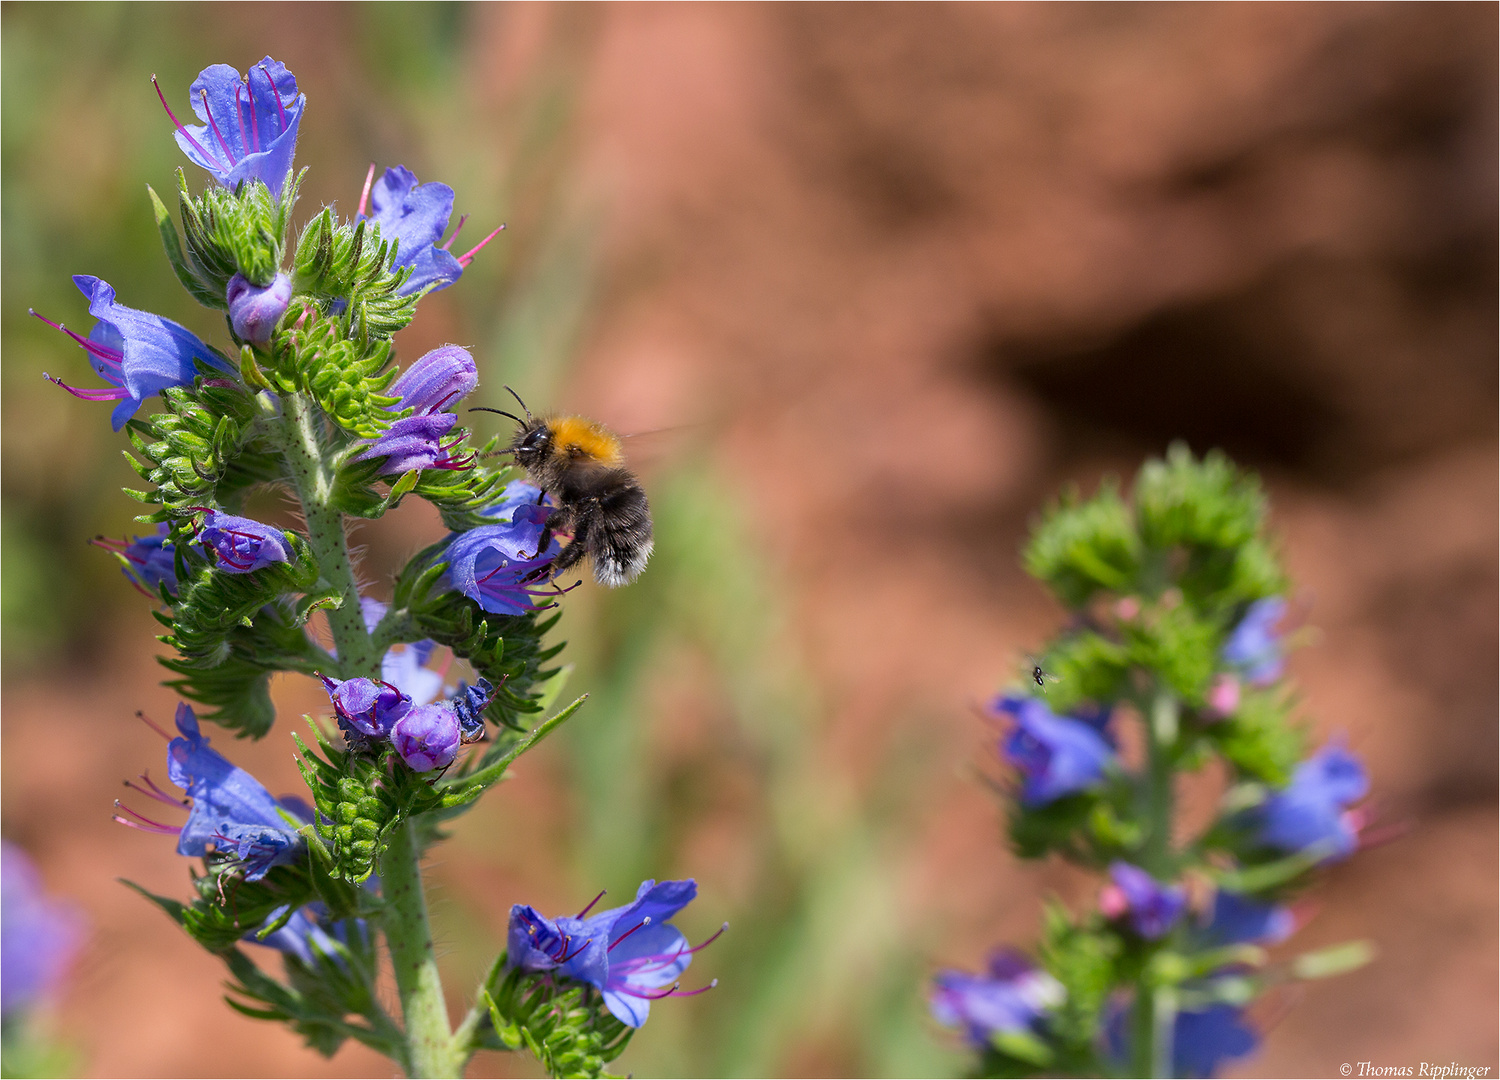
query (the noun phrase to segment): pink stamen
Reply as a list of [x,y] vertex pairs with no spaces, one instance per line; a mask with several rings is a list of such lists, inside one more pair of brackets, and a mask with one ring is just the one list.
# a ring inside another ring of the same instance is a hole
[[225,155],[233,165],[237,163],[232,151],[222,134],[219,130],[210,110],[206,89],[201,89],[200,94],[209,125],[224,151]]
[[261,146],[258,131],[258,119],[253,98],[253,83],[249,82],[253,75],[253,68],[247,74],[246,81],[249,104],[253,145],[256,152],[261,151]]
[[54,322],[29,308],[28,313],[55,329],[67,335],[88,352],[104,363],[119,368],[123,358],[123,352],[93,341],[68,329],[65,325]]
[[242,84],[237,84],[235,96],[235,107],[236,117],[241,137],[242,145],[248,149],[250,144],[245,131],[243,111],[240,108],[240,93],[246,87]]
[[363,217],[367,215],[368,200],[371,190],[376,169],[376,165],[373,161],[369,167],[363,188],[357,212],[357,217]]
[[130,397],[129,391],[123,387],[117,388],[102,388],[92,389],[78,388],[65,383],[60,379],[44,373],[45,378],[64,389],[74,396],[83,400],[96,401],[122,400]]
[[114,806],[122,813],[130,816],[134,821],[124,820],[117,814],[112,817],[121,823],[147,831],[165,834],[180,834],[181,826],[169,826],[146,817],[123,804],[119,800],[115,800]]
[[726,922],[721,925],[721,928],[710,937],[698,945],[682,951],[689,955],[694,954],[710,945],[729,929],[729,924]]
[[111,816],[113,821],[144,832],[167,835],[180,835],[181,828],[157,827],[152,827],[141,824],[116,814]]
[[505,228],[506,224],[502,223],[475,246],[463,255],[459,256],[457,260],[462,267],[467,268],[474,256]]
[[454,241],[468,219],[469,214],[461,214],[459,221],[446,241],[440,247],[444,250],[448,250]]
[[175,127],[203,157],[218,164],[221,169],[223,165],[218,163],[217,155],[210,153],[189,134],[185,127],[179,122],[166,102],[155,75],[153,73],[151,80],[164,108]]
[[263,63],[258,66],[267,77],[272,89],[277,102],[279,114],[283,130],[285,130],[286,120],[286,114],[283,102],[280,96],[278,87]]
[[138,775],[139,779],[143,781],[150,790],[146,791],[142,789],[129,780],[125,781],[126,785],[169,805],[180,806],[190,806],[191,800],[186,797],[174,797],[164,791],[152,781],[148,770]]
[[652,920],[648,915],[639,923],[628,930],[608,946],[608,951],[612,951],[622,942],[638,930],[650,924]]
[[113,553],[124,554],[128,548],[128,544],[124,541],[105,537],[101,535],[90,539],[88,543],[100,547]]
[[575,918],[582,920],[587,914],[606,894],[607,890],[601,890],[588,904],[585,908],[580,911]]
[[675,983],[664,992],[652,993],[625,988],[621,988],[619,992],[632,996],[648,1000],[658,1000],[673,996],[685,997],[697,995],[717,987],[717,979],[714,979],[707,985],[696,990],[688,991],[680,991],[680,983]]
[[142,711],[135,712],[135,716],[155,731],[165,739],[171,741],[173,737],[153,721]]

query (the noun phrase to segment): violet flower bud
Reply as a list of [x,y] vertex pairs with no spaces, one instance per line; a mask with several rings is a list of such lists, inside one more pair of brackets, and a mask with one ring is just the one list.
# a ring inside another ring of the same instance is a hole
[[460,731],[457,718],[450,707],[439,703],[413,708],[395,724],[391,734],[393,744],[407,765],[418,773],[446,767],[453,762],[460,744]]
[[389,394],[401,397],[399,404],[392,407],[399,410],[414,409],[419,416],[447,408],[471,392],[478,384],[477,366],[470,353],[462,347],[450,344],[430,351],[413,363],[389,388]]
[[280,272],[269,285],[263,287],[254,285],[240,273],[236,273],[228,282],[226,293],[229,315],[234,331],[241,339],[261,346],[269,343],[279,321],[289,305],[292,294],[292,282],[286,274]]
[[290,561],[290,547],[282,530],[246,518],[208,510],[198,536],[203,548],[216,556],[219,570],[236,574],[253,572],[273,563]]
[[343,681],[334,680],[320,675],[342,726],[370,738],[385,738],[390,735],[395,724],[412,709],[412,699],[395,686],[361,677]]

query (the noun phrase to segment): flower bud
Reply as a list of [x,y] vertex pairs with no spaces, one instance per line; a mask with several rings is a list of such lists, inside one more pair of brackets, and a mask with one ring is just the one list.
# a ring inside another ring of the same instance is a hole
[[292,284],[287,274],[278,274],[270,285],[262,287],[252,285],[241,273],[236,273],[228,282],[226,294],[230,319],[235,333],[242,339],[258,345],[268,344],[279,321],[289,305],[292,294]]
[[448,766],[454,760],[460,741],[459,723],[452,709],[445,705],[431,704],[414,708],[397,722],[392,732],[392,743],[407,765],[418,773]]
[[397,688],[362,677],[340,682],[320,675],[342,724],[367,737],[384,738],[390,734],[394,724],[410,710],[413,700]]
[[275,562],[287,562],[290,558],[290,549],[285,535],[280,529],[245,518],[210,510],[206,515],[198,538],[206,552],[211,551],[217,559],[219,570],[230,573],[249,573]]
[[411,365],[390,387],[389,393],[402,398],[396,409],[414,409],[418,416],[446,408],[464,397],[476,387],[478,382],[477,367],[470,353],[462,347],[449,344],[428,352]]

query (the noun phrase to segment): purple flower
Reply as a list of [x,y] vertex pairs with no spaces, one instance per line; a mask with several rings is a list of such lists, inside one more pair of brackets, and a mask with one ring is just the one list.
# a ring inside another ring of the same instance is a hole
[[[285,924],[262,939],[257,936],[258,931],[249,931],[242,940],[276,949],[312,968],[318,956],[334,958],[343,966],[345,949],[352,933],[364,941],[368,939],[367,927],[363,919],[347,919],[329,923],[326,918],[326,908],[319,901],[305,905],[294,912]],[[286,906],[272,912],[262,926],[271,925],[285,913]]]
[[89,300],[89,312],[97,321],[86,338],[37,314],[45,322],[68,335],[87,352],[90,365],[111,387],[93,389],[77,388],[47,374],[47,378],[83,400],[118,402],[112,414],[112,427],[118,432],[147,398],[173,386],[191,385],[196,377],[195,361],[232,373],[229,363],[184,327],[166,318],[115,303],[115,289],[100,278],[87,275],[74,275],[73,282]]
[[414,409],[416,415],[423,415],[444,409],[462,399],[478,385],[477,367],[469,352],[459,346],[450,344],[430,351],[413,363],[389,388],[388,393],[401,399],[392,409],[399,410]]
[[39,874],[24,850],[7,841],[0,845],[0,1013],[9,1021],[14,1013],[31,1007],[56,989],[81,943],[84,932],[84,917],[74,905],[51,899],[44,893]]
[[444,245],[437,246],[451,218],[455,194],[449,186],[434,182],[419,184],[415,175],[403,166],[390,167],[372,187],[374,168],[372,164],[358,211],[358,219],[373,220],[379,227],[382,239],[397,242],[397,253],[392,265],[394,269],[411,268],[411,275],[398,291],[402,296],[440,290],[457,281],[474,257],[505,225],[500,226],[464,255],[455,257],[447,249],[462,227],[464,218]]
[[192,107],[202,125],[184,126],[175,118],[158,84],[157,93],[174,125],[177,144],[193,162],[211,172],[220,184],[231,189],[244,180],[260,180],[279,198],[291,169],[300,121],[307,100],[298,91],[295,78],[284,65],[267,56],[244,77],[230,65],[218,64],[204,69],[190,87]]
[[485,511],[487,516],[507,515],[501,523],[477,527],[454,537],[447,548],[448,576],[453,588],[479,603],[486,612],[513,616],[538,609],[532,598],[549,591],[534,587],[529,583],[543,578],[561,546],[553,536],[542,550],[542,534],[552,509],[523,498],[511,499],[511,488],[525,489],[531,486],[511,484],[504,503]]
[[1116,861],[1109,866],[1112,882],[1101,894],[1101,909],[1110,917],[1117,918],[1128,914],[1131,927],[1143,938],[1150,940],[1159,939],[1171,930],[1184,913],[1186,902],[1185,890],[1176,886],[1163,885],[1144,870],[1122,861]]
[[290,558],[290,546],[283,531],[247,518],[226,514],[219,511],[207,510],[197,538],[205,550],[213,553],[221,570],[234,574],[249,573],[276,562],[287,562]]
[[988,1047],[995,1034],[1030,1030],[1046,1009],[1060,1003],[1065,995],[1062,986],[1049,974],[1039,969],[1017,950],[997,950],[991,957],[987,974],[977,974],[947,969],[935,975],[929,1001],[930,1012],[938,1022],[948,1027],[962,1027],[969,1041],[976,1047]]
[[1200,1011],[1185,1011],[1177,1013],[1173,1041],[1173,1075],[1180,1077],[1211,1077],[1223,1061],[1244,1056],[1255,1050],[1259,1041],[1258,1036],[1244,1021],[1242,1009],[1223,1003],[1211,1005]]
[[226,290],[229,317],[235,334],[243,340],[263,346],[270,342],[277,325],[289,305],[292,294],[291,280],[285,273],[278,273],[269,286],[256,286],[238,272],[229,280]]
[[1276,629],[1286,610],[1286,601],[1278,596],[1259,600],[1251,604],[1241,621],[1230,634],[1221,651],[1221,657],[1225,663],[1242,672],[1251,685],[1267,685],[1280,677],[1285,667],[1280,634]]
[[995,710],[1011,714],[1015,721],[1015,729],[1002,744],[1002,755],[1023,775],[1022,803],[1029,807],[1041,806],[1065,796],[1091,788],[1102,782],[1105,770],[1114,760],[1114,751],[1099,730],[1094,713],[1088,720],[1056,716],[1045,703],[1035,698],[1003,697],[995,703]]
[[685,936],[667,921],[696,897],[696,882],[691,880],[641,883],[633,903],[584,919],[593,902],[576,916],[547,920],[528,905],[512,907],[508,936],[508,963],[530,972],[548,971],[598,987],[611,1014],[629,1027],[639,1027],[647,1020],[651,1001],[670,996],[690,996],[716,986],[716,980],[700,990],[682,992],[675,983],[691,962],[694,953],[712,943],[727,926],[698,946],[690,947]]
[[1291,910],[1282,905],[1269,904],[1221,889],[1216,893],[1211,922],[1201,932],[1202,939],[1207,945],[1222,946],[1241,944],[1277,944],[1289,937],[1295,929],[1295,920]]
[[369,738],[383,739],[389,737],[396,723],[410,712],[413,706],[412,698],[390,683],[361,678],[340,681],[319,675],[330,697],[341,726]]
[[1331,743],[1297,767],[1289,784],[1283,789],[1274,793],[1250,813],[1259,840],[1267,846],[1289,852],[1309,852],[1323,861],[1341,859],[1352,853],[1358,845],[1358,830],[1346,808],[1368,793],[1368,779],[1361,763],[1338,743]]
[[457,415],[450,413],[438,412],[398,419],[379,437],[370,441],[364,450],[354,456],[352,460],[386,459],[379,469],[379,475],[398,475],[414,469],[466,469],[473,461],[472,453],[456,459],[451,451],[462,442],[462,437],[456,437],[445,444],[441,439],[457,423]]
[[[207,737],[202,736],[193,710],[184,703],[178,706],[175,720],[180,736],[170,740],[168,751],[168,774],[173,784],[186,791],[192,803],[187,822],[179,827],[158,822],[116,802],[115,821],[143,831],[178,835],[177,853],[189,856],[206,856],[211,845],[219,855],[231,855],[239,862],[247,881],[260,880],[274,866],[290,863],[303,853],[301,838],[289,818],[308,820],[308,810],[299,800],[276,801],[258,781],[211,748]],[[145,786],[127,781],[127,786],[152,799],[180,809],[184,801],[169,796],[143,773],[140,778]]]
[[169,595],[175,595],[177,586],[173,545],[167,540],[171,527],[164,522],[159,524],[157,534],[145,537],[136,536],[129,542],[99,537],[90,542],[111,552],[120,560],[123,572],[135,587],[153,599],[160,600],[159,586],[165,583]]
[[454,759],[461,741],[460,727],[453,709],[445,704],[430,704],[411,708],[393,727],[390,738],[397,751],[409,767],[419,773],[449,766]]

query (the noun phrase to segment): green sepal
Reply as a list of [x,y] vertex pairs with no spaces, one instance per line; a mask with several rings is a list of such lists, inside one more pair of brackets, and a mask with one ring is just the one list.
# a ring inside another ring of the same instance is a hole
[[1088,1067],[1077,1064],[1092,1062],[1094,1043],[1110,992],[1120,979],[1119,962],[1122,952],[1121,940],[1103,926],[1096,915],[1076,924],[1062,905],[1051,899],[1045,903],[1039,958],[1042,967],[1064,987],[1063,999],[1047,1013],[1047,1028],[1061,1062],[1057,1066],[1058,1073],[1080,1075],[1088,1073]]
[[528,973],[506,966],[502,956],[480,996],[487,1017],[475,1034],[477,1044],[486,1049],[517,1050],[524,1044],[551,1077],[605,1078],[615,1076],[604,1069],[625,1050],[635,1031],[609,1014],[596,988],[548,973]]
[[1355,971],[1373,961],[1376,955],[1376,948],[1370,941],[1358,940],[1331,946],[1301,955],[1292,964],[1292,972],[1298,979],[1310,980],[1331,977]]
[[1082,606],[1097,590],[1125,591],[1132,586],[1140,569],[1141,545],[1130,510],[1120,498],[1116,482],[1108,479],[1094,497],[1084,502],[1075,488],[1067,489],[1033,529],[1022,558],[1028,573],[1046,583],[1067,606]]
[[1265,497],[1255,474],[1239,470],[1222,452],[1212,451],[1199,461],[1185,444],[1180,442],[1171,444],[1164,460],[1148,460],[1139,472],[1132,492],[1142,540],[1148,545],[1159,549],[1180,546],[1234,550],[1249,542],[1260,530],[1265,514]]
[[205,281],[200,278],[185,257],[176,225],[173,221],[167,208],[152,188],[147,184],[147,192],[152,204],[155,219],[167,257],[179,281],[194,299],[204,306],[223,310],[227,308],[227,301],[223,291],[215,292]]
[[1288,695],[1277,687],[1263,690],[1244,688],[1236,711],[1229,718],[1205,721],[1202,730],[1204,736],[1242,776],[1249,777],[1275,787],[1282,787],[1290,781],[1293,771],[1306,753],[1306,737],[1301,725],[1291,722]]
[[1055,1053],[1050,1046],[1033,1032],[1025,1030],[1003,1030],[994,1032],[991,1037],[991,1043],[996,1051],[1038,1069],[1044,1069],[1054,1061]]

